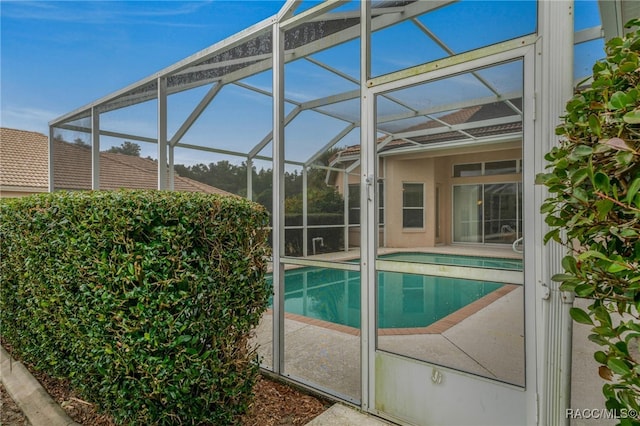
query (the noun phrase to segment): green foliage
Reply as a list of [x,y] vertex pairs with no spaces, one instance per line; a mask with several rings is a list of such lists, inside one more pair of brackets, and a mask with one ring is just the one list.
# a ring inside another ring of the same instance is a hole
[[263,208],[242,198],[191,193],[145,191],[57,193],[0,202],[0,315],[1,333],[22,358],[53,375],[69,378],[74,388],[122,424],[234,424],[248,406],[258,371],[255,348],[248,346],[249,335],[266,309],[271,290],[265,279],[268,217]]
[[[222,159],[216,163],[202,164],[197,164],[189,166],[181,165],[175,165],[176,172],[181,176],[187,177],[241,196],[246,196],[247,186],[247,163],[236,165]],[[309,213],[332,213],[341,212],[343,208],[343,202],[342,197],[335,188],[325,185],[326,170],[312,166],[307,169],[307,200],[309,208]],[[285,212],[295,214],[302,213],[303,175],[297,170],[284,172],[285,202]],[[252,178],[253,200],[263,205],[270,213],[272,209],[272,199],[273,173],[271,169],[262,169],[258,171],[254,170]],[[313,165],[327,166],[331,158],[341,148],[333,148],[326,151],[315,161]]]
[[[578,91],[567,104],[564,122],[555,131],[563,140],[547,154],[550,171],[537,177],[537,182],[545,185],[551,195],[540,208],[550,229],[544,241],[554,240],[569,247],[570,253],[562,262],[564,273],[552,277],[556,281],[562,282],[561,289],[592,300],[587,312],[577,308],[571,309],[571,316],[577,322],[594,326],[589,339],[604,347],[594,355],[600,365],[599,374],[608,382],[603,389],[607,408],[622,412],[640,409],[640,274],[640,32],[637,28],[625,37],[612,39],[606,45],[607,59],[594,65],[591,85]],[[639,27],[640,19],[627,23],[627,28]],[[622,321],[612,321],[611,313],[622,314]],[[623,425],[640,423],[630,419],[621,419]]]
[[125,141],[119,146],[114,146],[105,152],[116,153],[133,156],[140,157],[141,147],[137,144],[129,141]]

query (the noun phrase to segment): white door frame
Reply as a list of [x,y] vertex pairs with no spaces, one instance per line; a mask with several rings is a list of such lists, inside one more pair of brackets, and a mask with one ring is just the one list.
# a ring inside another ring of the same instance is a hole
[[[536,231],[534,186],[535,171],[532,165],[536,152],[534,148],[535,74],[535,36],[528,36],[516,40],[478,50],[466,58],[458,58],[459,62],[450,64],[443,61],[443,68],[433,67],[427,70],[407,70],[406,77],[398,74],[397,78],[386,76],[369,80],[362,86],[361,201],[363,227],[368,235],[363,236],[361,266],[362,275],[363,337],[362,355],[363,359],[363,409],[380,416],[409,424],[459,424],[466,420],[477,424],[483,420],[489,424],[512,424],[516,421],[526,424],[535,424],[537,420],[537,394],[536,313],[540,311],[540,298],[536,296],[536,279],[539,265],[535,260]],[[524,71],[523,94],[523,158],[526,164],[523,171],[523,216],[525,240],[524,244],[525,344],[526,386],[522,388],[506,384],[376,350],[376,256],[377,240],[375,217],[377,213],[375,183],[377,163],[375,141],[376,95],[385,92],[508,61],[522,58]],[[385,389],[386,394],[396,392],[395,402],[403,407],[382,407],[376,399],[376,380],[385,380],[386,387],[391,374],[398,379],[394,382],[402,385],[394,389]],[[438,384],[437,375],[446,375],[446,388],[452,392],[442,392],[442,384]],[[474,398],[450,398],[453,393],[460,395],[468,393]],[[401,417],[390,413],[402,413]],[[439,400],[438,395],[446,397]]]

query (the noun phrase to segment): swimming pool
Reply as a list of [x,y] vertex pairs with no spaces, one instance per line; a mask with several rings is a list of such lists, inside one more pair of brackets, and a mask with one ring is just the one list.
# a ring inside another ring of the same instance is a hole
[[[407,328],[426,327],[467,305],[502,287],[500,283],[392,272],[378,272],[378,328]],[[302,267],[285,271],[285,312],[291,313],[356,328],[360,328],[360,273],[356,271],[349,271],[319,267]],[[389,260],[456,265],[501,269],[522,270],[522,262],[516,259],[480,258],[469,256],[434,255],[427,253],[394,253],[383,257]]]

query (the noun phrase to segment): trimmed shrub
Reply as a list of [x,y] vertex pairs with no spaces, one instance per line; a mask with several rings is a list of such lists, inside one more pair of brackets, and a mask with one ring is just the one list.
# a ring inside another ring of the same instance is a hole
[[0,333],[24,360],[51,374],[70,379],[73,387],[121,424],[234,424],[247,408],[258,371],[255,348],[248,347],[249,336],[267,306],[271,290],[265,279],[268,215],[261,207],[242,198],[189,193],[144,191],[53,193],[0,202]]
[[620,416],[620,425],[639,425],[640,421],[628,414],[640,411],[640,58],[640,19],[635,19],[625,26],[632,30],[623,38],[614,38],[606,43],[606,58],[593,66],[593,80],[588,87],[580,88],[567,105],[563,122],[555,131],[563,140],[544,157],[549,161],[549,173],[538,175],[537,182],[547,186],[550,196],[540,209],[551,229],[544,238],[566,245],[569,253],[562,261],[564,272],[551,278],[562,283],[560,289],[591,300],[586,312],[576,306],[569,311],[575,321],[591,326],[590,340],[602,346],[593,356],[599,364],[598,374],[606,381],[603,387],[606,407]]

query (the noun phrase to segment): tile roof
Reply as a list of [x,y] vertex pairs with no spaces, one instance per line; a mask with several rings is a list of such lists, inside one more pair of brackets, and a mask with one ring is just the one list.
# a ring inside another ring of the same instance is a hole
[[[501,101],[489,104],[481,105],[461,109],[438,118],[450,125],[477,122],[494,118],[510,116],[515,113]],[[465,132],[475,137],[485,137],[522,131],[522,122],[513,123],[484,126],[465,130]],[[464,136],[456,131],[431,134],[423,136],[415,136],[410,139],[414,142],[426,146],[433,143],[457,140]],[[405,129],[401,132],[407,132],[440,128],[445,128],[443,124],[435,120],[429,120],[423,123]],[[406,140],[402,139],[395,139],[385,145],[380,151],[383,152],[414,145]],[[360,145],[354,145],[345,148],[330,160],[334,161],[342,156],[352,156],[360,153]],[[521,99],[511,99],[510,101],[517,107],[521,108]],[[387,138],[383,137],[378,142]]]
[[[0,185],[40,188],[48,188],[48,138],[43,134],[12,129],[0,128],[0,144],[1,148],[0,167]],[[157,189],[157,163],[150,159],[115,153],[100,152],[100,188],[108,190],[124,188],[135,189]],[[55,189],[80,190],[91,189],[91,150],[86,147],[61,141],[54,140],[54,179]],[[230,193],[203,183],[176,174],[174,178],[174,188],[178,191],[226,194]]]
[[15,187],[39,189],[48,188],[48,137],[40,133],[6,128],[0,128],[0,187]]

